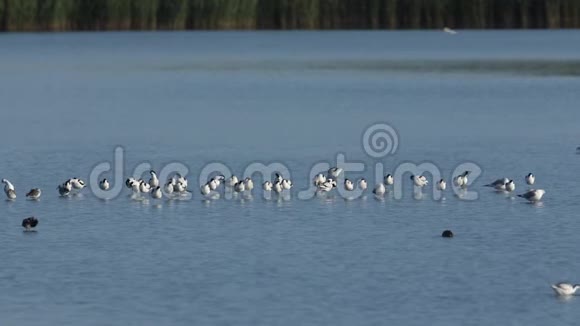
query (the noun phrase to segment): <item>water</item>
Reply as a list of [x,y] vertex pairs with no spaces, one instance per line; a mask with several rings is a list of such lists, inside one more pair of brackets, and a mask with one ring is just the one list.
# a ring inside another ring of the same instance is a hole
[[[577,169],[578,123],[580,35],[577,31],[465,32],[452,36],[440,32],[204,33],[0,34],[0,93],[4,140],[0,152],[0,174],[16,184],[19,200],[0,204],[0,325],[177,325],[208,324],[283,325],[366,325],[387,324],[410,325],[523,325],[574,324],[580,315],[577,298],[562,300],[554,297],[548,284],[564,280],[580,282],[575,251],[579,246],[578,192],[573,175]],[[401,163],[431,162],[439,167],[447,180],[460,163],[475,162],[484,172],[470,189],[480,192],[477,201],[461,201],[450,190],[440,202],[427,189],[422,200],[415,200],[407,179],[403,199],[377,201],[368,193],[365,199],[346,201],[336,195],[302,202],[296,195],[308,185],[310,167],[319,162],[334,162],[338,153],[344,153],[348,161],[365,161],[367,170],[347,177],[373,179],[375,163],[381,162],[390,173]],[[82,197],[58,198],[55,185],[74,175],[88,180],[90,171],[100,162],[111,161],[117,144],[125,149],[125,176],[145,160],[158,170],[174,161],[188,166],[192,201],[137,202],[127,198],[127,189],[117,199],[102,201],[86,189]],[[263,200],[259,188],[251,200],[202,201],[195,185],[201,169],[210,162],[224,162],[236,175],[253,162],[282,162],[290,169],[295,186],[291,200]],[[360,140],[366,127],[385,121],[397,129],[400,147],[395,154],[376,160],[366,155]],[[543,205],[529,205],[519,199],[489,191],[481,186],[505,175],[516,180],[518,194],[526,189],[522,178],[530,171],[537,175],[537,186],[548,190]],[[20,220],[32,214],[40,219],[37,233],[22,233]],[[39,202],[24,201],[25,190],[40,186],[45,192]],[[439,237],[448,227],[457,235],[451,240]]]

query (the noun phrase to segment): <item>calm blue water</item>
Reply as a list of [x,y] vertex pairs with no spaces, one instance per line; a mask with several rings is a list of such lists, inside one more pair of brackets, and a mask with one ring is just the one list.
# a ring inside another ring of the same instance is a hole
[[[548,284],[560,281],[580,282],[580,263],[575,253],[580,246],[579,193],[574,175],[578,167],[580,79],[580,31],[465,32],[452,36],[440,32],[140,33],[0,34],[0,119],[4,136],[0,152],[0,174],[15,184],[19,198],[14,202],[0,202],[0,325],[383,325],[550,325],[577,324],[580,299],[560,300],[554,296]],[[366,162],[366,170],[346,177],[374,179],[374,163],[382,162],[389,173],[400,164],[430,162],[439,167],[447,180],[460,163],[475,162],[483,172],[469,189],[480,192],[477,201],[462,201],[447,190],[444,201],[432,200],[429,189],[421,200],[415,200],[407,178],[401,201],[391,194],[381,201],[371,197],[346,201],[336,194],[303,202],[296,194],[308,186],[310,167],[319,162],[335,163],[337,153],[344,153],[348,160]],[[56,185],[74,175],[88,180],[91,169],[101,162],[112,160],[116,145],[125,148],[125,178],[138,163],[149,162],[158,171],[171,162],[187,165],[193,199],[181,201],[132,201],[127,190],[113,200],[101,201],[86,188],[82,196],[65,199],[57,197]],[[264,200],[257,188],[252,200],[233,199],[204,202],[196,189],[199,173],[206,164],[220,161],[238,175],[252,162],[280,162],[288,166],[295,184],[291,200]],[[360,140],[366,127],[384,121],[396,128],[400,143],[396,154],[376,160],[366,155]],[[528,205],[518,198],[492,192],[481,186],[505,175],[517,181],[516,194],[526,190],[522,177],[530,171],[537,175],[537,187],[547,190],[543,205]],[[37,233],[23,233],[19,221],[33,214],[40,219]],[[45,190],[39,202],[25,201],[24,193],[34,186]],[[456,233],[455,239],[442,239],[439,234],[448,227]]]

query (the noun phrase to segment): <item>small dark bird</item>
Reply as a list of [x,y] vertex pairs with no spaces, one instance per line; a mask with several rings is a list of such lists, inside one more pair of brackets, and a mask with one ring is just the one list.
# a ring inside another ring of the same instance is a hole
[[22,227],[26,228],[25,229],[25,231],[30,231],[38,225],[38,220],[34,217],[29,217],[22,220]]
[[452,238],[454,235],[452,231],[450,230],[445,230],[444,232],[443,230],[442,237],[447,238]]

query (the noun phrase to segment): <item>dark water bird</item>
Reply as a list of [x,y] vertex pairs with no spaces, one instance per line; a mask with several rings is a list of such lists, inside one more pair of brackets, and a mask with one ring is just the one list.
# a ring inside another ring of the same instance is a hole
[[454,235],[452,231],[450,230],[445,230],[444,232],[443,230],[442,237],[447,238],[452,238]]
[[32,188],[26,195],[26,197],[30,199],[34,199],[35,200],[40,198],[42,192],[41,191],[39,188]]
[[22,227],[26,228],[25,229],[25,231],[30,231],[38,225],[38,220],[34,217],[29,217],[22,220]]

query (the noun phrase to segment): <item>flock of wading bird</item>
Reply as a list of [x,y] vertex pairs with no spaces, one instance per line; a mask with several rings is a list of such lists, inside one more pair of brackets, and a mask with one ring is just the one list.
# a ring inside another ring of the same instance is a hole
[[[125,181],[125,186],[131,190],[131,197],[139,201],[150,197],[154,199],[161,199],[165,196],[170,199],[174,199],[191,196],[191,192],[188,189],[188,180],[177,172],[162,185],[155,171],[151,170],[149,180],[129,178]],[[204,199],[212,199],[219,198],[219,188],[223,185],[225,189],[235,193],[245,193],[250,194],[254,188],[254,181],[249,177],[240,180],[234,175],[227,178],[223,175],[218,175],[213,177],[199,189]],[[316,188],[317,193],[328,193],[337,188],[337,178],[342,174],[343,169],[336,167],[329,169],[326,175],[322,173],[315,176],[312,183]],[[274,180],[263,182],[262,187],[264,192],[280,194],[292,188],[292,182],[276,172]],[[79,178],[71,178],[59,185],[57,189],[60,196],[65,197],[78,194],[86,187],[86,183]],[[484,186],[492,188],[496,191],[510,193],[515,191],[515,183],[513,179],[501,178]],[[375,185],[372,192],[375,196],[380,197],[384,196],[395,181],[391,174],[387,174],[381,183]],[[357,188],[363,191],[367,190],[368,184],[364,177],[354,182],[347,178],[345,178],[343,186],[346,191],[353,191]],[[517,196],[525,199],[533,203],[539,202],[545,193],[544,189],[530,189]],[[17,194],[14,186],[8,179],[2,179],[7,200],[16,200]],[[470,171],[466,171],[454,177],[453,182],[456,187],[467,188]],[[419,190],[430,183],[424,175],[417,176],[413,175],[409,178]],[[26,231],[33,230],[38,223],[37,219],[31,217],[25,219],[22,224]],[[40,199],[42,192],[40,188],[34,188],[25,194],[28,200],[36,200]],[[104,191],[110,190],[110,182],[106,179],[102,179],[99,183],[99,188]],[[535,176],[530,172],[524,179],[527,185],[535,185]],[[442,179],[437,182],[437,189],[444,192],[447,187],[446,181]]]

